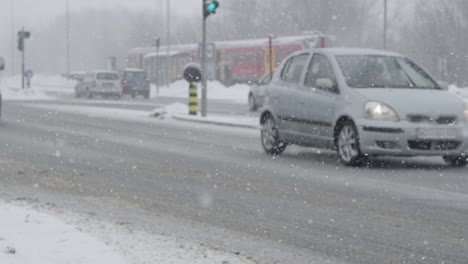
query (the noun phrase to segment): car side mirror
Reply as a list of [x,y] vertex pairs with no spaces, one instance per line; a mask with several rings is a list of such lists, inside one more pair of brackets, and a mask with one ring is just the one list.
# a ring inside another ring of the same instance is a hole
[[445,91],[449,90],[449,84],[447,82],[443,81],[438,81],[438,83],[439,87],[443,90],[447,90]]
[[0,59],[0,71],[3,71],[5,68],[5,62],[3,58],[1,56]]
[[335,85],[333,81],[327,78],[320,78],[316,80],[316,85],[315,83],[316,88],[322,89],[324,90],[331,91],[335,92],[336,90],[336,89]]

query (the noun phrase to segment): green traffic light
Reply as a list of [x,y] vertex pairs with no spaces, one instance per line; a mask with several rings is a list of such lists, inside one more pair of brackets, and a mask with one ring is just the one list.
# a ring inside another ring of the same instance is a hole
[[207,12],[211,13],[215,12],[218,6],[218,3],[215,1],[211,1],[213,2],[208,3],[206,7],[207,11]]

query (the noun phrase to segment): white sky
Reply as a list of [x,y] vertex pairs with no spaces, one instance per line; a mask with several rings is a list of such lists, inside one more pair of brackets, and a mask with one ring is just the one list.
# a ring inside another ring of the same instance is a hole
[[[11,3],[13,3],[14,32],[18,31],[23,26],[29,28],[45,23],[65,13],[66,9],[66,0],[0,0],[0,55],[8,59],[10,52],[7,48],[11,40]],[[171,8],[171,12],[182,15],[189,14],[193,14],[197,12],[201,13],[201,1],[199,0],[69,0],[71,13],[72,11],[88,8],[128,8],[136,10],[154,10],[156,14],[161,14],[159,9],[163,8],[165,17],[166,11],[166,3],[170,1]]]
[[[32,19],[43,22],[65,12],[66,0],[0,0],[0,15],[2,20],[10,16],[10,3],[14,2],[14,14],[16,23],[27,23],[23,21]],[[131,8],[136,10],[141,9],[149,9],[154,10],[162,5],[164,10],[167,0],[69,0],[70,4],[70,8],[72,11],[89,7],[104,7],[111,8],[120,7]],[[191,0],[170,0],[171,6],[171,10],[180,14],[188,14],[196,12],[200,9],[201,4],[198,3],[201,1]]]

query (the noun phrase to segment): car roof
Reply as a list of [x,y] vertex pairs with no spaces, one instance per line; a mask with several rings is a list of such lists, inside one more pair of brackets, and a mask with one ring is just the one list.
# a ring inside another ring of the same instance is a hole
[[95,70],[97,71],[93,71],[90,73],[96,74],[100,73],[104,73],[119,74],[115,71],[103,70]]
[[122,71],[126,72],[145,72],[144,70],[135,68],[127,68]]
[[403,57],[403,55],[397,53],[381,50],[374,49],[352,48],[318,48],[314,49],[308,49],[305,51],[314,52],[319,52],[324,53],[335,56],[344,55],[371,55],[390,56]]

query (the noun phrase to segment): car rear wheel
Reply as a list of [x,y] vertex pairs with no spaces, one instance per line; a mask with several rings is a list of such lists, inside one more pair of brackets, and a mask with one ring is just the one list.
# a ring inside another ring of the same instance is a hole
[[361,166],[366,156],[363,156],[360,150],[359,140],[359,136],[356,128],[353,122],[349,121],[344,121],[339,127],[336,140],[336,145],[340,160],[345,166]]
[[444,160],[449,166],[454,167],[465,167],[467,164],[468,166],[468,161],[466,156],[444,156],[443,158]]
[[283,153],[287,147],[287,143],[280,140],[279,133],[274,119],[271,115],[267,115],[263,120],[262,124],[261,135],[261,141],[265,152],[270,155],[279,155]]
[[249,110],[252,112],[256,112],[257,110],[256,102],[254,97],[252,94],[250,95],[249,96],[248,102],[249,106]]

